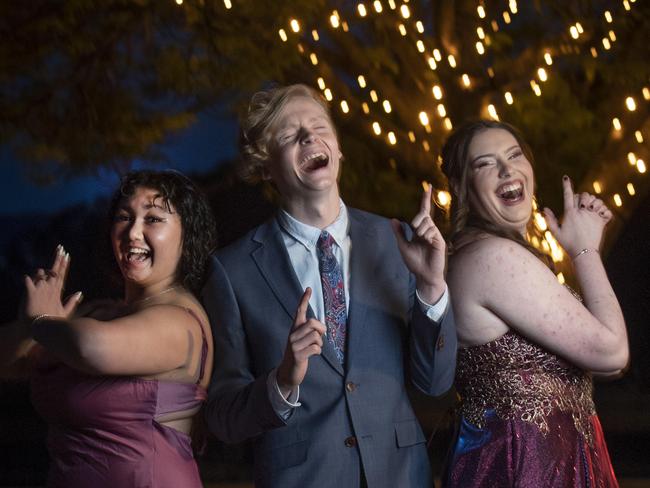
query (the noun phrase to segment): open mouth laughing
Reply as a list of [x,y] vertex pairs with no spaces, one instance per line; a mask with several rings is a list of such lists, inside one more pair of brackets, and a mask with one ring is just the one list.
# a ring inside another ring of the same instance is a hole
[[329,163],[329,157],[323,152],[316,152],[306,156],[302,158],[300,162],[300,166],[303,170],[308,171],[314,171],[324,167]]
[[524,199],[524,189],[522,181],[511,181],[504,184],[498,187],[496,193],[499,198],[507,204],[510,205],[518,203]]
[[149,250],[141,248],[135,247],[130,247],[127,252],[126,257],[127,261],[131,263],[134,262],[143,262],[151,257],[151,253]]

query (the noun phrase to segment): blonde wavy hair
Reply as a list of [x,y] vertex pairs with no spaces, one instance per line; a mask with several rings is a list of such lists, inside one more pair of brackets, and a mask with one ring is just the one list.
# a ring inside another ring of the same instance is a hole
[[294,85],[275,87],[257,92],[252,96],[246,116],[241,122],[239,146],[241,159],[238,168],[238,174],[245,181],[252,184],[261,182],[265,173],[265,165],[271,158],[271,130],[285,106],[293,99],[301,97],[308,98],[319,104],[324,110],[333,127],[331,116],[327,103],[317,91],[305,84],[292,84]]

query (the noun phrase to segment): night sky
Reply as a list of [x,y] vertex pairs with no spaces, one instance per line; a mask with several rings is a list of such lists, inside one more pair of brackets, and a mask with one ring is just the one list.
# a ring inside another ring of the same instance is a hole
[[[0,181],[0,217],[54,213],[74,204],[93,201],[99,196],[111,194],[115,188],[118,178],[114,172],[102,169],[97,175],[78,177],[68,181],[61,181],[51,186],[37,186],[27,178],[23,163],[15,158],[7,147],[0,147],[0,165],[3,169]],[[173,168],[186,173],[197,174],[214,169],[220,162],[232,159],[236,156],[237,124],[235,117],[225,113],[216,114],[212,112],[199,115],[194,125],[170,138],[163,150],[170,163],[155,166],[156,169]],[[133,167],[142,167],[143,163],[135,162]]]

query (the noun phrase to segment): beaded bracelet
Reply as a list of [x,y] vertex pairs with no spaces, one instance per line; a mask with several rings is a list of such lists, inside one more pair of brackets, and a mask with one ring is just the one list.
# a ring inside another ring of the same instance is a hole
[[584,254],[591,252],[599,253],[597,249],[585,248],[584,248],[578,252],[572,259],[574,260],[581,255]]
[[31,324],[32,326],[36,324],[42,320],[45,319],[52,317],[52,315],[43,313],[45,314],[40,314],[35,317],[31,320]]

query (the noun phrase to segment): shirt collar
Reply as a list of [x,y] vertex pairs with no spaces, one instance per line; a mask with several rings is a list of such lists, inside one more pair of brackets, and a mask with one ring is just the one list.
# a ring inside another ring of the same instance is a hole
[[[322,231],[318,228],[301,222],[296,219],[283,209],[280,209],[277,218],[282,229],[288,234],[309,249],[314,249]],[[341,199],[339,199],[339,214],[333,223],[323,229],[331,235],[339,247],[342,247],[344,241],[348,234],[349,222],[347,208]]]

